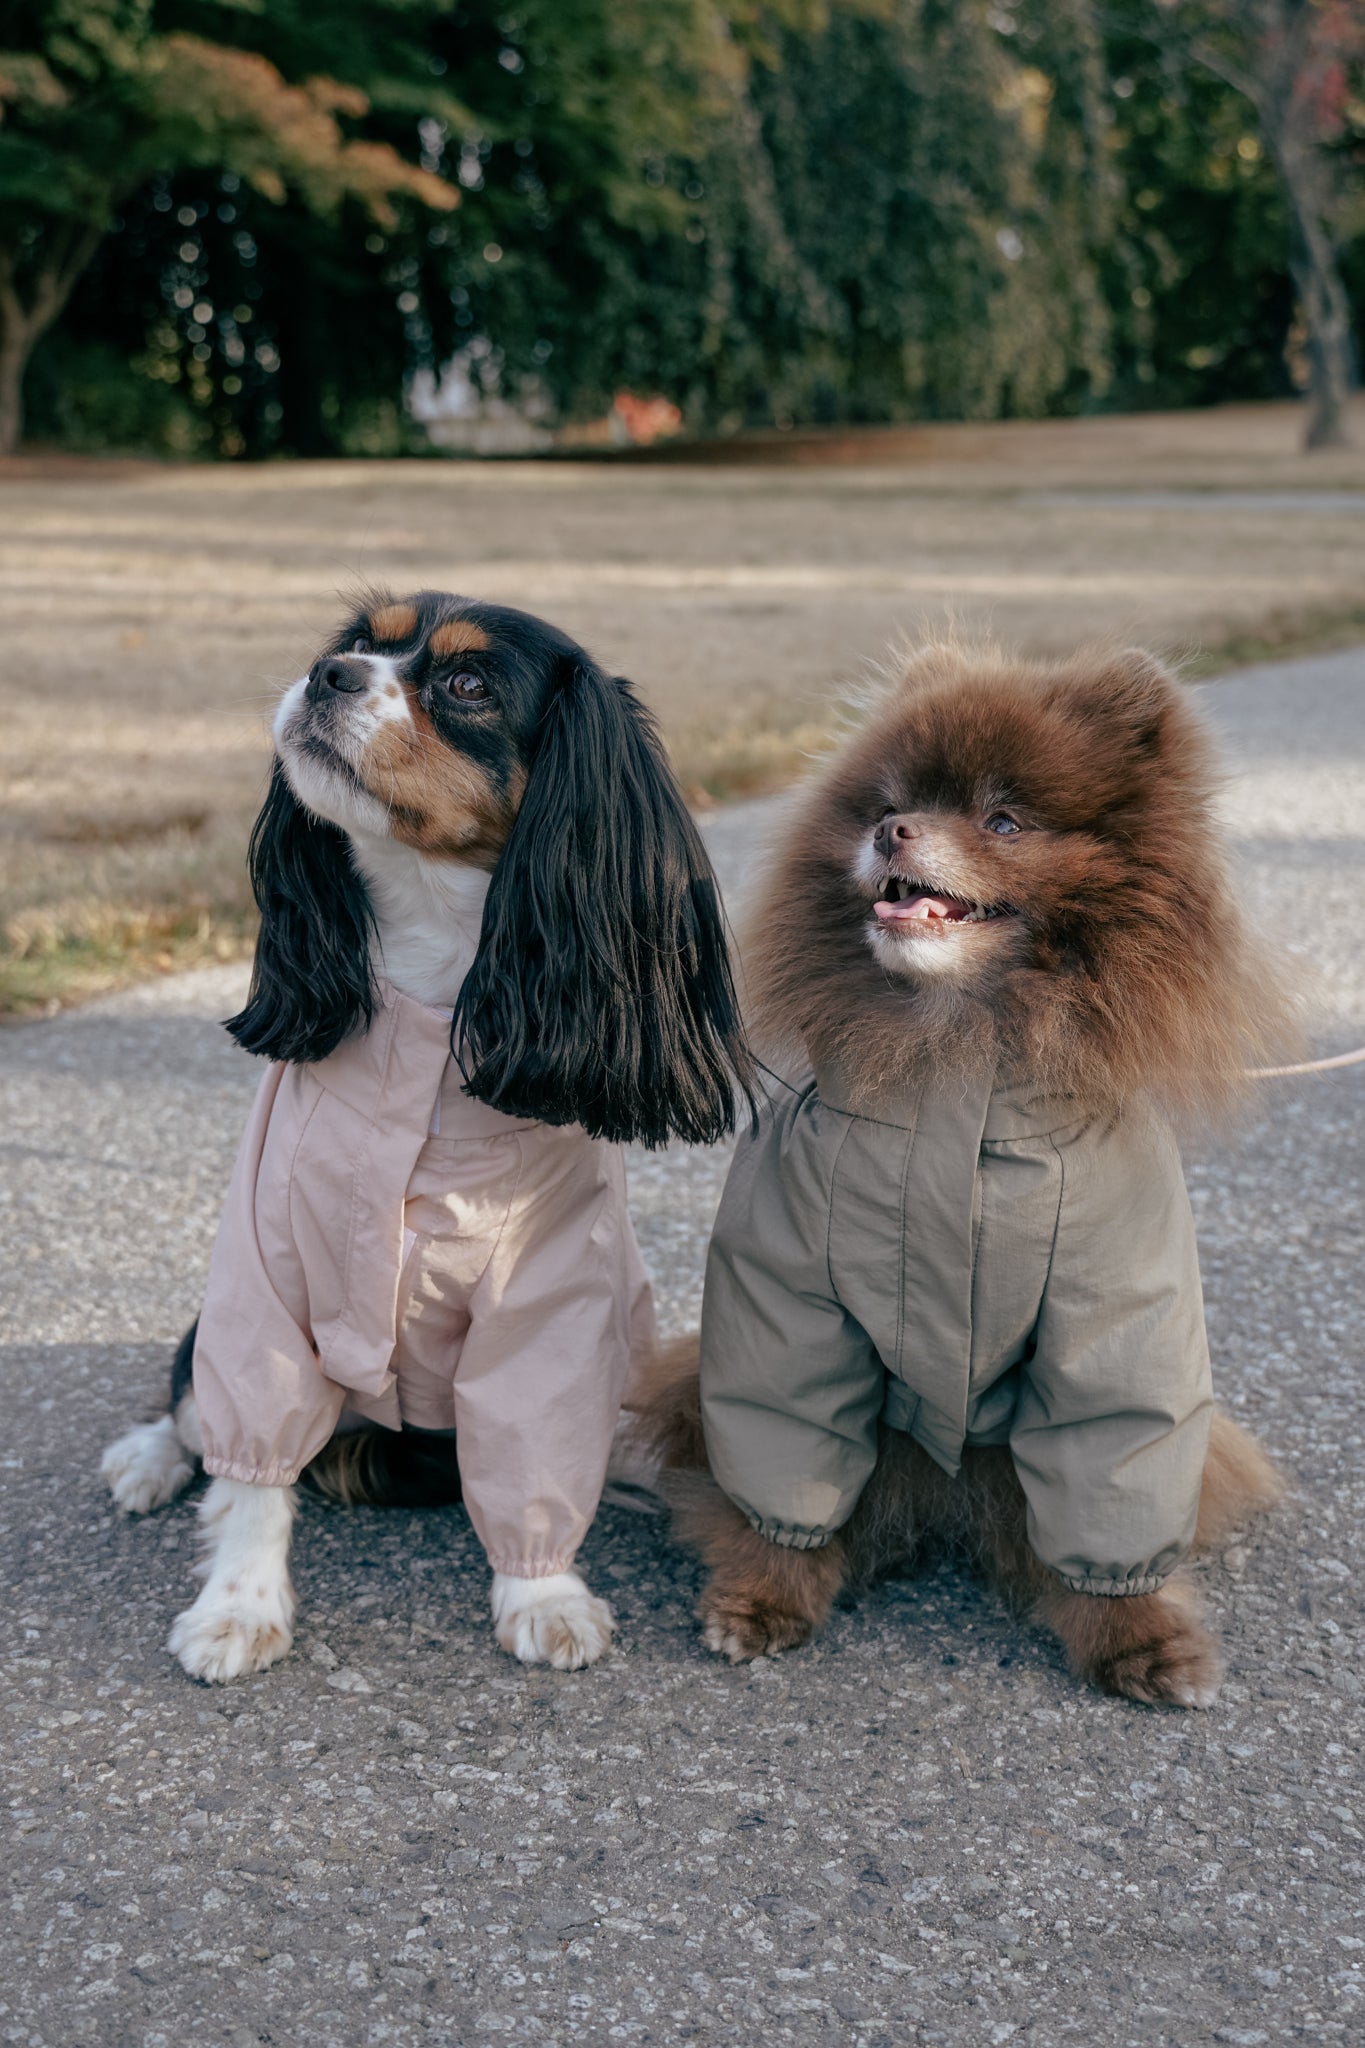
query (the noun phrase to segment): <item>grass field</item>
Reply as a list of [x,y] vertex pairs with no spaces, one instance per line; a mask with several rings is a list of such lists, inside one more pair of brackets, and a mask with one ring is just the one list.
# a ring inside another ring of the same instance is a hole
[[450,588],[543,611],[636,681],[657,710],[685,781],[699,799],[755,790],[787,778],[829,731],[865,666],[894,637],[953,618],[1041,652],[1113,632],[1210,669],[1281,648],[1365,637],[1365,412],[1354,452],[1303,457],[1296,408],[1270,407],[1087,422],[925,428],[748,443],[703,461],[460,464],[444,462],[201,468],[28,459],[0,465],[0,577],[7,617],[0,689],[0,1015],[27,1015],[145,974],[239,953],[251,938],[243,853],[267,758],[266,722],[278,689],[305,666],[349,582]]

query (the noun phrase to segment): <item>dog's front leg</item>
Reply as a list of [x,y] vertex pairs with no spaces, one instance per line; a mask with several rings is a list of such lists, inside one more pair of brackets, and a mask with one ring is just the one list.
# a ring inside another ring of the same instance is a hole
[[609,1604],[592,1595],[575,1571],[528,1579],[495,1572],[492,1585],[492,1608],[496,1639],[500,1647],[526,1664],[546,1663],[563,1670],[576,1669],[597,1661],[610,1646],[615,1623]]
[[1148,1704],[1208,1709],[1215,1702],[1223,1675],[1223,1661],[1217,1643],[1202,1623],[1194,1589],[1179,1578],[1171,1578],[1155,1593],[1122,1597],[1099,1596],[1060,1589],[1038,1604],[1038,1618],[1059,1637],[1075,1675],[1107,1692]]
[[738,1663],[802,1645],[822,1626],[845,1580],[847,1565],[844,1543],[838,1535],[822,1547],[803,1550],[773,1543],[762,1537],[708,1475],[677,1473],[666,1476],[665,1491],[673,1508],[675,1526],[683,1541],[695,1548],[712,1571],[696,1607],[706,1647]]
[[296,1503],[293,1487],[264,1487],[217,1476],[210,1485],[198,1512],[206,1554],[200,1567],[206,1581],[196,1601],[175,1619],[167,1646],[192,1677],[219,1682],[266,1668],[284,1656],[291,1646],[295,1601],[287,1562]]

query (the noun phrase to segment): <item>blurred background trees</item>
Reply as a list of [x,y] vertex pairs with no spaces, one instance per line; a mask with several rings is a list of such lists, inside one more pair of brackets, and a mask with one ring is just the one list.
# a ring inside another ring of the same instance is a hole
[[791,423],[1021,415],[1273,396],[1312,382],[1317,438],[1336,432],[1365,290],[1365,38],[1352,0],[653,0],[0,0],[0,446],[17,436],[21,378],[34,440],[218,456],[397,452],[422,443],[403,403],[412,377],[457,355],[473,383],[557,422],[601,417],[619,390],[668,396],[694,432]]
[[1365,11],[1358,0],[1161,0],[1147,26],[1176,78],[1195,66],[1237,93],[1255,119],[1256,135],[1273,168],[1287,219],[1289,265],[1302,318],[1310,401],[1307,446],[1330,446],[1343,440],[1346,396],[1355,372],[1351,311],[1339,260],[1344,243],[1365,225],[1360,177],[1350,178],[1349,167],[1359,170],[1365,113],[1360,104],[1365,57]]

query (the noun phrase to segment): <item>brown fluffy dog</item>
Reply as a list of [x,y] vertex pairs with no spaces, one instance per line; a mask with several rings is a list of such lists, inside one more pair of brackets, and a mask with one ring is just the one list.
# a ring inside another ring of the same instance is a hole
[[[1145,1103],[1175,1118],[1224,1110],[1242,1090],[1245,1070],[1286,1038],[1286,1011],[1252,950],[1227,885],[1210,807],[1213,768],[1206,734],[1175,683],[1146,654],[1107,654],[1044,667],[953,646],[931,646],[914,658],[852,741],[811,783],[759,891],[744,958],[756,1043],[778,1063],[837,1068],[853,1105],[864,1112],[921,1081],[1024,1083],[1091,1116],[1124,1118]],[[1215,1696],[1222,1662],[1178,1573],[1152,1591],[1110,1598],[1070,1589],[1030,1549],[1025,1499],[1008,1444],[968,1444],[953,1478],[903,1430],[881,1427],[874,1469],[849,1517],[829,1540],[805,1549],[767,1540],[708,1476],[694,1339],[664,1355],[640,1428],[664,1466],[678,1528],[712,1570],[698,1608],[709,1647],[741,1660],[801,1643],[823,1622],[837,1594],[909,1569],[946,1544],[967,1555],[1011,1602],[1057,1634],[1078,1676],[1138,1700],[1204,1706]],[[1214,1411],[1193,1542],[1206,1547],[1277,1498],[1281,1486],[1263,1453],[1224,1413]]]

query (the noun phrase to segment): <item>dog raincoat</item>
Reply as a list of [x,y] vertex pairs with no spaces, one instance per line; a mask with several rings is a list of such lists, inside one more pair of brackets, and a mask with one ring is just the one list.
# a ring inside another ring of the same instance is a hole
[[1072,1589],[1105,1596],[1153,1592],[1191,1546],[1213,1403],[1193,1221],[1173,1135],[1150,1111],[1096,1119],[1022,1088],[941,1086],[856,1114],[835,1074],[778,1089],[753,1136],[740,1140],[709,1251],[702,1322],[701,1386],[707,1448],[716,1479],[767,1539],[802,1549],[824,1544],[848,1518],[875,1466],[879,1422],[911,1433],[950,1475],[966,1443],[1008,1443],[1026,1496],[1032,1548]]
[[194,1385],[207,1471],[260,1485],[288,1486],[335,1431],[343,1412],[389,1426],[454,1431],[464,1501],[493,1569],[526,1578],[567,1570],[598,1507],[628,1368],[654,1342],[653,1303],[627,1211],[622,1150],[581,1130],[512,1118],[466,1096],[449,1050],[449,1017],[381,984],[382,1005],[370,1028],[315,1065],[271,1064],[263,1077],[235,1167],[212,1259],[194,1358]]

